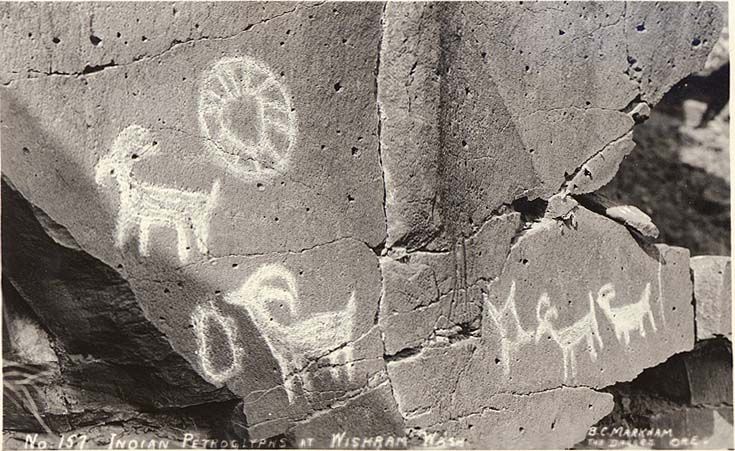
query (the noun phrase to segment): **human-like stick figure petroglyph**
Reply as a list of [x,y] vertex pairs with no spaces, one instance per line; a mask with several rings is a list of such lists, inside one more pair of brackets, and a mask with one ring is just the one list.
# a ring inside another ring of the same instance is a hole
[[596,301],[605,315],[612,324],[618,341],[622,339],[627,346],[630,342],[630,332],[637,330],[642,338],[646,336],[644,324],[644,317],[648,318],[653,331],[657,331],[650,305],[651,284],[647,283],[638,302],[618,307],[611,307],[610,303],[615,297],[615,291],[612,284],[607,284],[600,288]]
[[[225,316],[216,309],[213,304],[204,306],[200,305],[196,306],[192,315],[192,323],[197,345],[196,353],[199,357],[201,369],[209,380],[216,384],[223,384],[240,371],[243,352],[237,341],[237,327],[233,318]],[[230,357],[230,363],[225,369],[217,369],[212,361],[212,350],[209,342],[210,332],[213,325],[226,336]]]
[[110,152],[99,160],[95,167],[95,180],[99,186],[108,186],[112,180],[117,184],[120,201],[115,234],[115,244],[119,249],[126,243],[135,228],[139,230],[138,241],[140,255],[149,256],[150,229],[155,226],[173,228],[177,233],[179,259],[183,262],[187,261],[193,240],[200,253],[206,253],[210,218],[218,199],[220,182],[216,179],[209,193],[194,192],[152,185],[138,180],[132,174],[133,164],[139,160],[157,153],[159,148],[148,129],[135,125],[131,125],[122,131],[113,142]]
[[265,64],[251,57],[226,58],[219,61],[205,74],[200,85],[199,110],[199,123],[208,148],[231,170],[246,180],[267,179],[284,172],[287,168],[291,151],[296,141],[297,131],[296,115],[287,89]]
[[[343,311],[310,314],[302,310],[299,301],[296,281],[292,273],[281,264],[267,264],[256,270],[238,290],[225,296],[225,302],[244,308],[249,314],[278,363],[284,380],[284,385],[290,402],[293,402],[295,390],[294,383],[299,374],[308,364],[328,355],[332,351],[348,343],[351,338],[352,328],[356,310],[355,292],[351,295]],[[304,386],[308,388],[309,378],[304,376]]]
[[[603,344],[600,334],[595,312],[594,301],[591,296],[589,304],[590,310],[586,315],[570,326],[557,330],[551,321],[558,318],[558,311],[555,307],[550,305],[548,294],[543,293],[538,302],[536,311],[538,322],[538,327],[536,333],[536,344],[544,334],[548,333],[562,350],[563,360],[564,381],[568,379],[570,369],[572,378],[577,377],[575,349],[581,342],[586,341],[589,354],[592,361],[597,360],[597,352],[594,341],[597,341],[602,350]],[[542,308],[544,311],[542,316]]]
[[515,297],[516,283],[512,281],[509,294],[500,311],[490,302],[488,296],[482,292],[485,306],[490,318],[495,325],[501,336],[501,359],[503,366],[504,374],[508,375],[510,371],[511,354],[520,350],[523,345],[529,343],[533,340],[533,336],[522,328],[516,308]]

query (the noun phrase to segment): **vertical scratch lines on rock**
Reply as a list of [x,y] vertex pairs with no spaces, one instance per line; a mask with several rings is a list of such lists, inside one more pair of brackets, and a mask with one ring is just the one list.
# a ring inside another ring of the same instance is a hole
[[376,60],[376,64],[374,72],[375,80],[375,96],[377,120],[377,144],[378,162],[380,167],[383,190],[383,195],[382,202],[385,231],[384,233],[383,248],[385,248],[388,237],[388,231],[387,208],[386,204],[387,200],[387,189],[386,176],[382,153],[382,110],[380,100],[380,94],[381,85],[379,80],[380,74],[381,55],[383,51],[383,40],[385,35],[387,2],[383,4],[380,22],[380,35],[378,41],[378,50]]

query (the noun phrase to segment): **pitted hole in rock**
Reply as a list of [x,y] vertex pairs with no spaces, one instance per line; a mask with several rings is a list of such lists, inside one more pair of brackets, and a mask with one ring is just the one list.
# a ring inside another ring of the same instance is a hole
[[642,22],[636,26],[636,31],[641,32],[645,32],[646,30],[645,26],[645,22]]
[[693,48],[694,47],[699,47],[702,43],[701,39],[698,37],[694,37],[691,44]]
[[102,43],[102,39],[99,37],[93,34],[89,36],[90,41],[94,46],[98,46]]
[[253,96],[243,93],[240,97],[228,103],[224,111],[225,123],[226,128],[235,132],[236,136],[247,146],[254,146],[260,142],[263,129],[263,119],[264,115],[263,108],[260,102]]
[[59,44],[61,41],[59,37],[54,37],[53,36],[52,41],[54,44]]
[[342,87],[341,82],[338,81],[338,82],[334,84],[334,88],[335,92],[339,93],[342,89]]
[[351,153],[353,157],[359,157],[361,153],[357,147],[352,147],[351,149]]

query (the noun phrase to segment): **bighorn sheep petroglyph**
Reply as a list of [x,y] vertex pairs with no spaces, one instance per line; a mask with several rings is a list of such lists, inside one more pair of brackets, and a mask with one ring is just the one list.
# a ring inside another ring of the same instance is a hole
[[[600,334],[595,312],[594,301],[590,296],[589,312],[575,323],[565,328],[556,329],[551,321],[558,318],[558,310],[550,304],[548,293],[543,293],[538,302],[536,311],[538,323],[535,339],[537,344],[544,333],[548,333],[561,349],[563,357],[564,380],[568,380],[570,368],[572,377],[576,377],[576,362],[575,349],[579,343],[586,341],[589,354],[592,361],[597,360],[597,352],[594,341],[596,339],[600,348],[604,348]],[[542,316],[542,308],[545,310]]]
[[[612,284],[607,284],[600,288],[596,301],[605,315],[613,326],[616,336],[619,341],[622,339],[627,346],[630,342],[630,333],[637,330],[642,338],[646,336],[644,324],[644,318],[648,317],[650,323],[653,331],[657,331],[650,304],[651,283],[647,283],[638,302],[618,307],[613,307],[609,304],[615,297],[615,291]],[[590,292],[590,300],[592,296]]]
[[[289,401],[293,403],[294,387],[294,378],[311,362],[327,356],[350,341],[356,309],[355,291],[353,291],[343,311],[316,313],[308,313],[303,311],[299,302],[296,280],[292,273],[281,264],[267,264],[257,269],[238,290],[225,296],[225,302],[244,308],[249,314],[278,363],[281,371]],[[352,359],[344,357],[338,363],[345,363]],[[304,384],[309,385],[309,379],[305,377]]]
[[501,336],[501,359],[504,372],[507,376],[510,372],[510,368],[511,352],[517,352],[524,344],[532,342],[533,336],[523,329],[520,323],[515,303],[515,294],[516,286],[515,281],[512,281],[509,294],[500,311],[490,302],[486,294],[482,293],[484,303],[492,321],[494,322]]
[[120,201],[115,234],[115,244],[119,249],[126,243],[134,228],[139,228],[138,242],[140,255],[149,256],[150,229],[156,225],[176,229],[178,242],[178,256],[182,262],[187,262],[192,238],[200,252],[206,253],[210,218],[218,199],[220,180],[215,180],[209,193],[193,192],[154,185],[137,180],[132,173],[134,163],[158,152],[159,148],[148,129],[132,124],[122,131],[113,142],[110,152],[99,160],[95,167],[95,182],[101,186],[108,186],[110,181],[116,182],[118,188]]

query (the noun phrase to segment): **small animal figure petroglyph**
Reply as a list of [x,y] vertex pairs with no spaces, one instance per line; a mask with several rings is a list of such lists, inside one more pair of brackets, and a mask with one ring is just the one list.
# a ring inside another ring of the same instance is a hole
[[[561,349],[563,356],[564,381],[568,379],[570,369],[572,378],[577,377],[575,349],[581,342],[586,341],[589,354],[592,361],[597,360],[597,352],[594,341],[597,340],[599,347],[603,349],[603,343],[599,331],[594,305],[594,301],[590,296],[590,310],[586,315],[570,326],[557,330],[551,321],[558,318],[558,311],[555,306],[551,306],[548,294],[543,293],[537,304],[537,311],[538,327],[536,333],[536,344],[544,334],[548,333]],[[542,316],[542,308],[545,310]]]
[[[237,341],[238,332],[234,319],[223,315],[211,304],[206,306],[199,305],[195,307],[192,316],[192,324],[197,344],[197,354],[200,360],[201,368],[209,380],[217,384],[222,384],[234,376],[240,371],[243,352]],[[230,364],[224,369],[217,369],[211,359],[211,348],[209,342],[210,330],[214,326],[226,336],[230,354]]]
[[[596,301],[609,321],[612,323],[616,336],[619,341],[622,339],[627,346],[630,342],[630,332],[637,330],[642,338],[646,336],[644,324],[644,318],[648,317],[650,323],[653,331],[657,331],[650,305],[650,296],[651,290],[650,283],[647,283],[638,302],[618,307],[611,307],[610,303],[615,297],[615,291],[612,284],[607,284],[600,288]],[[593,296],[590,292],[590,300]]]
[[296,114],[291,104],[291,98],[285,86],[265,64],[249,56],[223,59],[215,63],[202,79],[198,106],[200,127],[205,138],[207,147],[229,169],[246,180],[267,179],[284,172],[287,168],[291,151],[295,143],[297,134]]
[[[302,311],[298,299],[297,285],[293,274],[281,264],[267,264],[256,270],[238,290],[225,296],[225,301],[243,308],[247,311],[279,364],[289,400],[292,403],[295,391],[294,379],[311,362],[316,361],[349,342],[351,337],[356,308],[355,292],[350,296],[344,310],[335,312],[309,313]],[[309,379],[305,376],[304,387],[309,387]]]
[[483,297],[485,306],[490,318],[494,323],[501,336],[501,359],[503,366],[504,374],[508,375],[510,371],[511,354],[518,351],[523,346],[533,340],[533,336],[522,328],[516,308],[515,299],[516,283],[512,281],[509,294],[500,311],[490,302],[487,295],[483,293]]
[[149,256],[149,244],[151,228],[158,226],[174,229],[177,233],[179,259],[183,262],[187,262],[193,240],[201,253],[206,253],[210,218],[218,199],[220,182],[216,179],[209,193],[194,192],[153,185],[137,180],[132,173],[133,163],[158,152],[158,147],[148,129],[135,125],[131,125],[122,131],[114,141],[110,152],[99,160],[95,167],[95,180],[99,186],[107,186],[111,180],[117,183],[120,201],[115,234],[115,245],[119,248],[123,247],[136,227],[139,231],[138,240],[140,255]]

